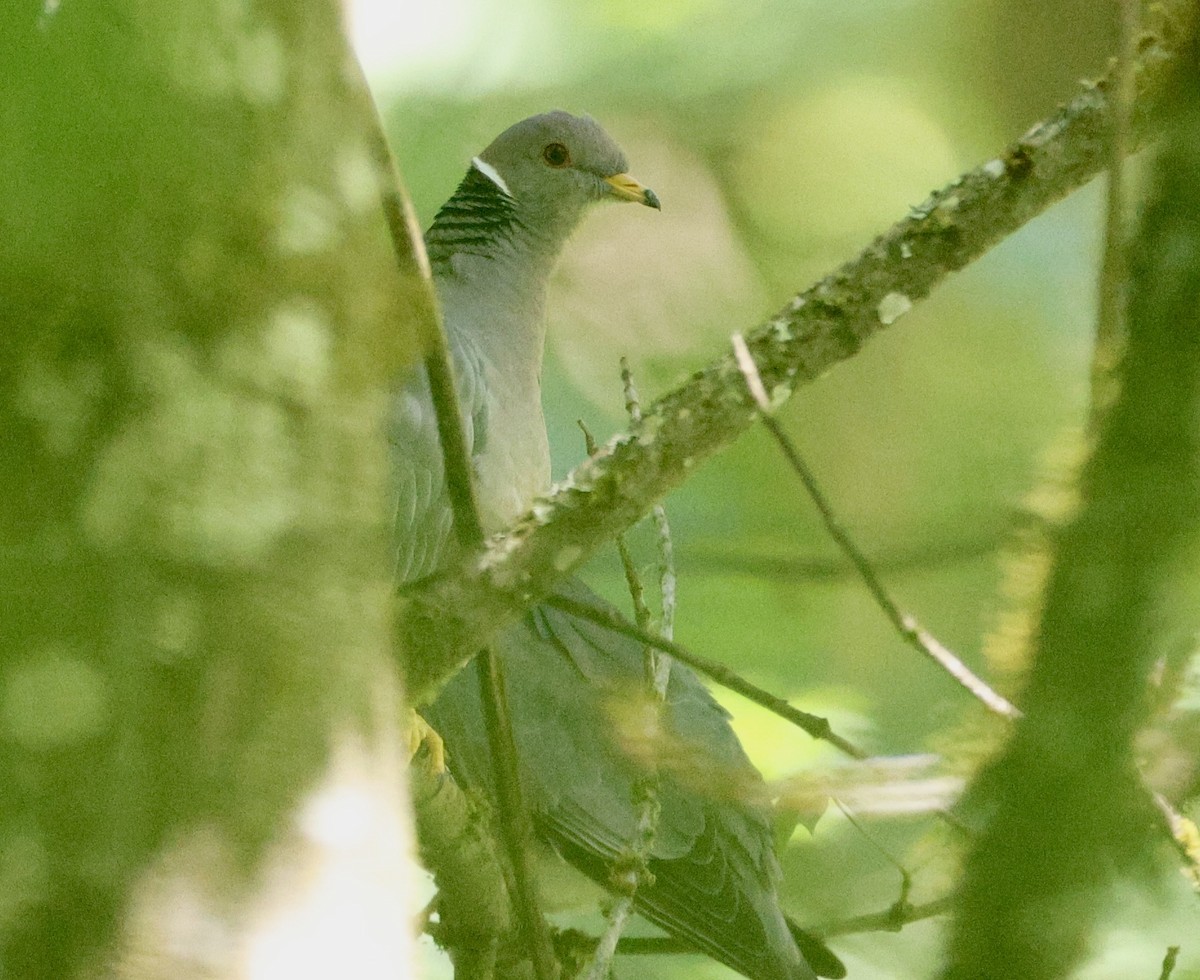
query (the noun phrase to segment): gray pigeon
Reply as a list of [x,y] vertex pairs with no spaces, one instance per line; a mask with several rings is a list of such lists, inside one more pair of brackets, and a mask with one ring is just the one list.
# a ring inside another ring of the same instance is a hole
[[[485,532],[498,531],[520,516],[550,484],[550,461],[540,393],[547,282],[561,249],[589,206],[601,200],[633,201],[658,209],[657,196],[628,175],[624,153],[594,120],[558,111],[528,118],[505,131],[479,155],[425,236],[458,379],[459,394]],[[681,763],[658,765],[661,812],[650,860],[651,878],[636,893],[637,910],[657,926],[754,980],[808,980],[814,976],[779,908],[775,885],[779,875],[760,776],[746,758],[723,710],[692,671],[676,663],[671,672],[663,729]],[[591,880],[605,887],[635,834],[635,790],[647,770],[613,718],[612,706],[634,702],[644,685],[641,646],[621,635],[540,604],[494,641],[505,670],[523,787],[541,841]],[[390,431],[396,493],[395,546],[397,577],[404,584],[436,571],[452,551],[451,520],[427,379],[420,369],[397,391]],[[475,671],[462,670],[423,713],[445,743],[450,771],[464,787],[495,799],[491,762]],[[841,975],[836,958],[811,938],[804,947],[827,975]],[[601,601],[576,579],[560,587],[570,597],[600,605]]]

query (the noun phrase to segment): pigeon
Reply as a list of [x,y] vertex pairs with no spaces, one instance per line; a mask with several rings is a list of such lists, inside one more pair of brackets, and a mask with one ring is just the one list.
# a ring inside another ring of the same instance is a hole
[[[724,711],[692,670],[674,662],[656,734],[648,740],[630,708],[646,702],[642,645],[619,633],[540,602],[493,641],[504,670],[522,788],[541,850],[601,888],[612,890],[637,832],[641,788],[652,778],[660,810],[644,877],[635,893],[635,907],[650,923],[753,980],[809,980],[816,975],[801,946],[826,977],[844,975],[840,962],[820,942],[788,925],[776,894],[780,876],[764,782],[747,758]],[[592,118],[554,110],[511,125],[477,156],[425,235],[426,246],[444,319],[483,529],[492,534],[512,523],[551,485],[550,456],[540,388],[549,279],[562,249],[588,209],[601,202],[632,202],[659,210],[657,195],[629,174],[625,154]],[[451,511],[427,375],[418,367],[396,387],[389,432],[393,478],[395,571],[401,587],[438,571],[455,553]],[[470,668],[460,671],[421,713],[443,741],[450,773],[469,792],[495,801],[495,783],[478,680]],[[605,604],[576,577],[559,586],[559,595],[601,607]],[[545,893],[558,875],[549,875],[540,885]]]

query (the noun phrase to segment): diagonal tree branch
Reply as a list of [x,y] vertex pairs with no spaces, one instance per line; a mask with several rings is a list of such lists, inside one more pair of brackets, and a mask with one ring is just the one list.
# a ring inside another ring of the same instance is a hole
[[[605,542],[643,516],[657,500],[682,483],[695,466],[732,442],[758,415],[732,354],[717,360],[647,408],[640,423],[589,458],[509,532],[463,560],[459,566],[413,590],[397,628],[418,653],[407,665],[410,694],[420,704],[499,626],[548,590]],[[997,156],[939,190],[849,262],[802,293],[745,338],[774,405],[782,404],[799,387],[857,352],[867,340],[899,318],[953,272],[964,267],[1067,194],[1086,183],[1108,164],[1111,121],[1108,80],[1085,84],[1078,94]],[[1174,25],[1188,4],[1175,0],[1161,6],[1159,24],[1142,38],[1134,67],[1137,93],[1132,115],[1131,148],[1148,140],[1150,115],[1178,42]]]

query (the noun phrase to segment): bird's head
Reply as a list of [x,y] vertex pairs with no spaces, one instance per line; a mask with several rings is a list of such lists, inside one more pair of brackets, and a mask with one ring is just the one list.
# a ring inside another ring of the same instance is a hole
[[626,156],[608,134],[591,117],[574,115],[558,110],[528,118],[504,130],[472,163],[510,197],[526,223],[564,237],[570,233],[588,205],[601,200],[633,201],[656,209],[661,206],[655,193],[628,174]]

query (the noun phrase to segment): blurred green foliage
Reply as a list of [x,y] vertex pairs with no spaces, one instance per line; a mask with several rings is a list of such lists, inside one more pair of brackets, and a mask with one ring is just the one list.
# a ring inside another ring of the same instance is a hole
[[[557,276],[544,384],[557,474],[583,458],[580,418],[600,440],[625,427],[617,359],[626,354],[646,400],[727,349],[729,333],[752,328],[962,170],[988,159],[1105,66],[1114,33],[1109,5],[1082,0],[615,0],[560,4],[551,0],[459,1],[447,5],[444,24],[412,22],[437,44],[380,71],[379,86],[398,156],[424,225],[458,182],[470,157],[513,120],[554,107],[591,113],[625,145],[635,174],[660,194],[663,215],[606,209],[586,222]],[[839,513],[905,609],[1010,694],[1018,682],[982,661],[986,638],[1006,609],[999,557],[1024,499],[1084,421],[1102,203],[1098,184],[1062,203],[952,280],[851,361],[798,394],[782,415]],[[945,770],[965,776],[997,738],[978,706],[897,638],[828,542],[812,507],[768,438],[755,431],[706,467],[668,501],[680,576],[677,637],[726,661],[880,753],[946,752]],[[897,898],[898,872],[835,811],[821,820],[812,839],[800,829],[786,858],[788,902],[802,921],[819,922],[881,909]],[[914,901],[938,897],[949,886],[954,842],[927,814],[862,817],[883,848],[916,873]],[[870,934],[837,941],[856,978],[930,975],[939,959],[940,928],[922,923],[897,934]],[[836,761],[827,749],[730,698],[751,754],[771,778]],[[1175,919],[1147,912],[1131,899],[1121,933],[1087,976],[1154,975]],[[620,604],[625,590],[615,559],[596,558],[586,577]],[[720,968],[686,959],[654,965],[655,975],[720,976]],[[656,558],[651,533],[637,532],[634,545],[651,572]],[[635,961],[622,974],[643,975]]]

